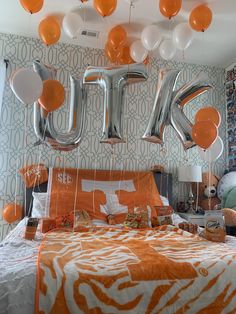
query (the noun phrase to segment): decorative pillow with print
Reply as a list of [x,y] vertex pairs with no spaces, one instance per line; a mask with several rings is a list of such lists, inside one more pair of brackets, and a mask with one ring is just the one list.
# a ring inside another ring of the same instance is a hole
[[151,219],[151,220],[152,227],[155,227],[163,225],[169,225],[173,224],[173,221],[172,216],[174,212],[173,208],[170,206],[155,206],[154,208],[156,215],[153,215]]
[[39,185],[48,181],[48,171],[44,164],[34,164],[30,166],[26,166],[20,169],[19,172],[27,188],[31,188],[35,186]]
[[128,228],[140,229],[149,228],[149,223],[148,210],[144,208],[135,208],[133,213],[128,213],[124,222],[124,226]]

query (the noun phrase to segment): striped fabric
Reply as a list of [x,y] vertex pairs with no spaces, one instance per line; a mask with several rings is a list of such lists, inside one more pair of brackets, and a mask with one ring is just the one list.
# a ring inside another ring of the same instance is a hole
[[218,244],[210,242],[171,226],[163,226],[155,229],[137,230],[128,230],[112,228],[98,228],[92,231],[82,233],[61,231],[48,233],[41,246],[38,258],[38,270],[36,296],[36,313],[91,313],[96,314],[109,313],[140,314],[148,313],[171,314],[232,314],[236,313],[236,249],[230,248],[225,244]]

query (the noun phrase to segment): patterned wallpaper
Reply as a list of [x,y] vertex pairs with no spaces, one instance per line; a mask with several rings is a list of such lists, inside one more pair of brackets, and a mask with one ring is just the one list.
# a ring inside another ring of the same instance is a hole
[[227,115],[228,137],[228,155],[229,169],[231,170],[236,168],[236,141],[235,137],[236,133],[236,126],[235,122],[236,122],[235,116],[236,110],[236,65],[232,66],[233,67],[230,67],[226,73],[226,91],[227,111]]
[[[138,170],[147,169],[156,164],[163,164],[168,171],[173,172],[174,180],[174,193],[175,201],[182,197],[183,191],[177,180],[177,169],[179,165],[188,162],[203,165],[206,170],[210,168],[199,159],[197,149],[194,148],[185,153],[174,131],[169,127],[166,133],[166,141],[163,151],[159,145],[151,144],[140,140],[146,126],[155,96],[159,68],[182,69],[182,73],[178,82],[180,87],[201,71],[206,72],[215,89],[186,106],[186,114],[191,120],[199,108],[209,104],[218,108],[222,116],[222,124],[220,128],[220,134],[226,144],[226,110],[224,90],[224,70],[220,68],[165,61],[152,58],[148,66],[149,78],[147,82],[127,87],[125,95],[124,127],[127,143],[116,145],[113,152],[109,145],[99,143],[102,130],[102,107],[103,98],[101,88],[93,86],[89,88],[88,106],[84,139],[79,149],[69,152],[57,152],[43,146],[34,147],[36,139],[33,129],[33,106],[26,107],[17,100],[10,89],[8,81],[12,71],[20,67],[31,67],[32,60],[39,59],[58,68],[58,79],[65,85],[69,97],[69,73],[80,76],[83,72],[87,65],[104,66],[108,65],[102,50],[87,49],[73,45],[59,44],[45,49],[39,40],[12,35],[0,34],[0,56],[10,60],[7,76],[3,105],[0,122],[0,208],[3,208],[4,204],[15,199],[21,202],[23,201],[23,186],[17,171],[24,163],[25,158],[28,164],[40,161],[49,166],[55,166],[103,169],[125,169]],[[56,113],[56,125],[62,131],[66,129],[68,114],[68,105],[66,105]],[[221,174],[226,166],[226,149],[224,155],[211,167],[214,172]],[[4,237],[12,226],[8,226],[0,219],[0,239]]]

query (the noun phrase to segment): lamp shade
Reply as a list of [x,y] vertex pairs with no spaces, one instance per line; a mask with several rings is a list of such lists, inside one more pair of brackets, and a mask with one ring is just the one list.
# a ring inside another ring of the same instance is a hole
[[181,182],[202,182],[202,173],[201,166],[192,166],[188,165],[186,166],[182,166],[178,168],[178,180]]

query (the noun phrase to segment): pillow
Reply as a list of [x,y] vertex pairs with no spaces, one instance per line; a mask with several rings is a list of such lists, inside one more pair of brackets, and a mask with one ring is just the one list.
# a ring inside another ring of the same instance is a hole
[[74,228],[76,228],[80,226],[89,227],[92,225],[92,221],[87,211],[85,210],[78,210],[80,211],[75,211],[74,214]]
[[50,217],[55,217],[59,214],[69,213],[74,207],[78,210],[86,210],[89,214],[91,219],[97,219],[106,221],[108,215],[115,215],[115,223],[123,223],[126,217],[128,212],[133,212],[134,207],[146,207],[148,204],[153,211],[153,206],[162,206],[163,204],[157,189],[152,172],[113,171],[99,170],[65,169],[54,168],[50,170],[50,186],[49,190],[50,196]]
[[163,204],[163,206],[169,206],[170,205],[169,202],[168,198],[164,196],[160,195],[161,200]]
[[32,193],[33,199],[33,203],[31,217],[37,218],[41,218],[46,217],[46,212],[48,201],[48,193],[40,193],[34,192]]
[[151,218],[151,223],[152,227],[155,227],[163,225],[169,225],[173,224],[173,218],[172,218],[174,211],[172,207],[170,206],[156,206],[154,207],[155,211],[155,215],[154,213]]
[[164,225],[172,225],[173,223],[172,215],[169,215],[165,216],[161,216],[153,217],[152,220],[152,226],[153,228]]
[[74,212],[70,212],[70,213],[64,215],[60,215],[56,217],[55,216],[56,228],[73,228],[74,224]]
[[44,164],[32,164],[34,165],[24,167],[19,170],[19,172],[27,188],[31,188],[37,185],[39,185],[43,183],[48,181],[48,171]]
[[147,209],[139,208],[135,208],[134,211],[134,213],[128,213],[126,218],[124,222],[124,226],[130,228],[140,229],[149,228],[149,220],[148,213]]

